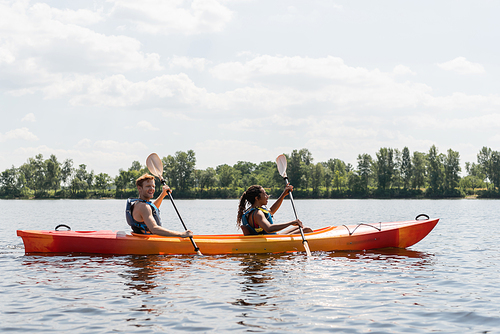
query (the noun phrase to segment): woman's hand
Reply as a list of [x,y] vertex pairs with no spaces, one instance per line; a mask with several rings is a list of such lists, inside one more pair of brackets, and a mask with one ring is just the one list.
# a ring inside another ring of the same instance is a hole
[[299,226],[302,228],[303,228],[303,224],[299,219],[295,219],[297,220],[292,221],[292,225]]
[[193,232],[189,230],[186,231],[180,235],[180,236],[184,238],[191,237],[193,236]]
[[291,184],[287,184],[283,192],[284,197],[285,196],[288,195],[292,190],[293,192],[293,186]]

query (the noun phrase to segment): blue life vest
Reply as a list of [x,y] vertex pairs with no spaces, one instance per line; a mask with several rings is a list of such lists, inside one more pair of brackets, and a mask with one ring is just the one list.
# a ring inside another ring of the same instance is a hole
[[242,217],[242,221],[243,225],[247,227],[250,231],[251,233],[255,235],[268,234],[276,234],[274,233],[268,233],[262,228],[257,224],[254,223],[254,219],[252,219],[252,223],[251,225],[249,222],[249,218],[252,214],[252,218],[253,218],[254,211],[259,210],[263,212],[265,216],[265,218],[271,223],[269,224],[273,224],[273,221],[271,213],[267,210],[263,208],[259,207],[260,208],[251,208],[244,212],[243,216]]
[[151,202],[140,199],[131,199],[127,199],[126,212],[126,217],[127,223],[131,226],[134,233],[143,234],[153,234],[149,230],[147,226],[144,222],[137,222],[133,217],[132,213],[135,202],[142,202],[150,205],[152,212],[154,218],[157,224],[157,225],[161,226],[160,212],[158,208]]

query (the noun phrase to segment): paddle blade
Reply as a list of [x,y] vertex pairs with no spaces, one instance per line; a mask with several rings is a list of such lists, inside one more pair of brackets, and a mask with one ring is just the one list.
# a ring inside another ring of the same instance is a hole
[[147,158],[146,160],[146,164],[150,172],[155,176],[162,180],[163,166],[162,162],[159,156],[155,153],[151,153]]
[[287,165],[287,160],[284,154],[281,154],[283,155],[279,155],[276,159],[276,162],[279,174],[283,177],[287,177],[286,173]]

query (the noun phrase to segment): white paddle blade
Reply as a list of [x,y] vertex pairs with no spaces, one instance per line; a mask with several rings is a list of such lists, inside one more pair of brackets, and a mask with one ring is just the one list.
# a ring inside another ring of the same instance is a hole
[[276,159],[277,166],[279,174],[283,177],[286,177],[287,161],[286,157],[282,154],[283,155],[279,155]]
[[159,156],[155,153],[151,153],[148,157],[146,161],[146,164],[149,170],[153,175],[158,177],[161,181],[162,179],[163,165]]

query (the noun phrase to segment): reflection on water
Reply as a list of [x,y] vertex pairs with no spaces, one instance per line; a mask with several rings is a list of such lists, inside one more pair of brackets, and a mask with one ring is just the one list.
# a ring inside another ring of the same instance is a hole
[[243,280],[240,284],[242,285],[242,290],[244,298],[240,298],[233,302],[234,305],[248,306],[252,306],[256,307],[261,306],[268,305],[268,300],[274,297],[267,295],[272,291],[269,291],[270,282],[273,278],[272,271],[267,269],[273,266],[276,257],[255,254],[241,259],[241,273],[238,275],[242,276]]

